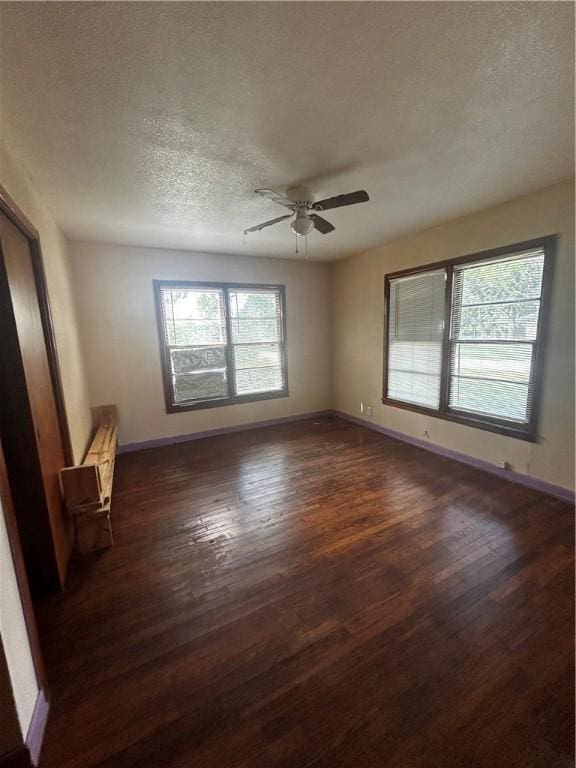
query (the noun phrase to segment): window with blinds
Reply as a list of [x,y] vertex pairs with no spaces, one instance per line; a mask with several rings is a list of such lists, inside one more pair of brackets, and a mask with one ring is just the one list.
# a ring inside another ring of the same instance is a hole
[[544,256],[542,249],[504,259],[455,266],[453,276],[450,346],[449,394],[448,405],[455,410],[528,424],[531,416],[533,400],[533,362],[540,313]]
[[284,286],[248,286],[221,284],[171,283],[155,281],[155,286],[160,335],[164,384],[167,408],[169,412],[287,395],[287,382],[285,344]]
[[230,320],[236,395],[243,395],[284,390],[285,382],[283,359],[281,295],[279,291],[234,289],[229,291],[230,305]]
[[411,403],[435,409],[439,408],[444,315],[446,273],[442,269],[391,280],[389,290],[388,357],[388,396],[402,402]]
[[555,238],[544,239],[420,269],[386,276],[387,318],[384,402],[434,412],[439,416],[529,439],[535,439],[541,375],[542,346],[546,312],[546,287],[549,282],[551,250]]

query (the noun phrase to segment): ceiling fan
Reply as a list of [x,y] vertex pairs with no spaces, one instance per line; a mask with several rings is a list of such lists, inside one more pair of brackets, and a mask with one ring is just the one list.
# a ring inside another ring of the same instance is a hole
[[295,187],[287,191],[287,197],[270,189],[256,189],[255,193],[291,210],[291,213],[270,220],[244,230],[244,234],[258,231],[287,219],[293,218],[290,224],[292,231],[299,236],[307,236],[314,228],[323,234],[328,234],[336,228],[328,221],[315,212],[347,206],[368,201],[369,197],[366,191],[362,190],[336,196],[313,202],[309,190],[303,187]]

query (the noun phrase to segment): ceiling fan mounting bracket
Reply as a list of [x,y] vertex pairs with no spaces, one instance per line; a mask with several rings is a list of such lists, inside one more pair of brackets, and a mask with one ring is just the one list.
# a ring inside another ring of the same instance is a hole
[[287,190],[287,198],[300,208],[304,208],[307,209],[311,207],[313,198],[309,189],[305,187],[293,187]]

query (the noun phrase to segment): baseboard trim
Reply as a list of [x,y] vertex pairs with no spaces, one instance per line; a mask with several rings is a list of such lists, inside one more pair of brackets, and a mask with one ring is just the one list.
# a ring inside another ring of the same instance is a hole
[[238,432],[250,431],[257,429],[330,415],[332,411],[330,409],[267,420],[254,422],[175,436],[164,437],[141,442],[128,443],[118,447],[118,454],[127,453],[179,443],[186,442]]
[[345,420],[371,430],[442,456],[490,473],[504,479],[556,497],[573,504],[576,498],[576,492],[564,487],[552,484],[537,478],[500,467],[491,463],[451,449],[446,448],[437,444],[431,443],[368,421],[341,411],[333,410],[332,414]]
[[34,709],[25,742],[30,756],[30,761],[32,766],[38,766],[46,726],[48,718],[50,705],[49,700],[42,688],[38,693]]
[[221,428],[125,444],[118,447],[118,454],[127,453],[234,433],[247,431],[315,418],[332,415],[357,425],[423,449],[436,454],[493,474],[501,478],[551,495],[573,504],[576,499],[576,492],[564,487],[552,484],[537,478],[500,467],[496,465],[461,452],[438,445],[374,423],[361,418],[338,410],[327,409],[324,410]]

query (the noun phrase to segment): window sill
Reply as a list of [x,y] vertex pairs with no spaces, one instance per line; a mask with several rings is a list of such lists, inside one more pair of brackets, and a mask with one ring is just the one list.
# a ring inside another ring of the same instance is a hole
[[452,411],[440,411],[384,397],[381,402],[385,405],[402,409],[463,425],[491,432],[521,440],[534,443],[538,441],[537,435],[528,429],[524,429],[513,426],[508,422],[493,420],[486,420]]
[[200,410],[223,407],[231,405],[241,405],[241,404],[288,397],[289,395],[288,389],[285,389],[276,391],[244,396],[232,397],[196,402],[184,402],[180,404],[175,404],[170,402],[166,403],[166,412],[170,414],[188,411]]

